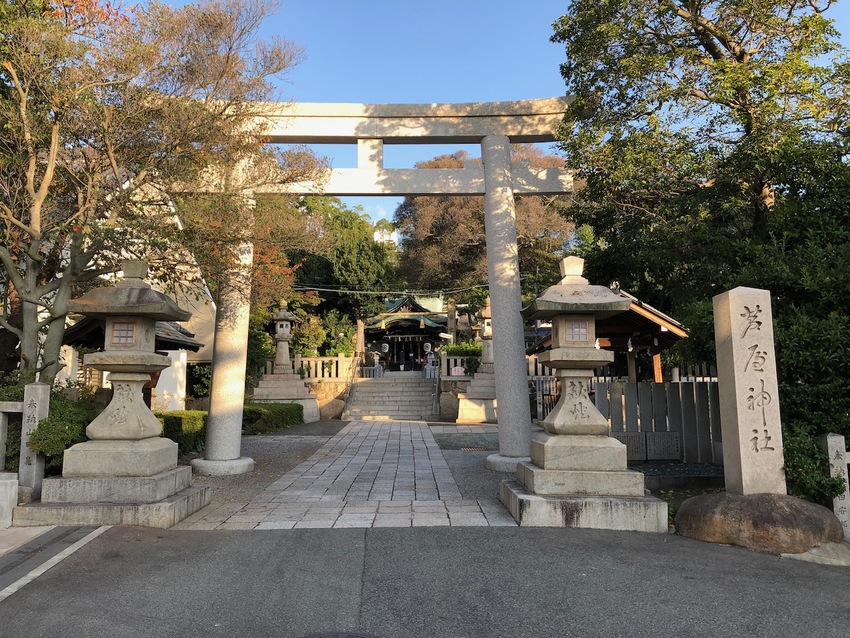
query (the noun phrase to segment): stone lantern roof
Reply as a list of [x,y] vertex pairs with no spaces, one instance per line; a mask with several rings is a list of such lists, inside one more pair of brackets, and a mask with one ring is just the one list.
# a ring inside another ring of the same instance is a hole
[[604,319],[620,313],[629,310],[631,302],[617,294],[606,286],[592,285],[582,276],[584,260],[577,257],[571,256],[564,259],[560,265],[562,281],[548,288],[527,307],[523,311],[523,317],[528,320],[551,319],[558,315],[571,314],[593,315],[597,319]]
[[278,321],[289,321],[293,323],[301,323],[302,320],[296,315],[290,311],[288,311],[288,305],[286,301],[281,301],[278,312],[273,315],[273,320]]
[[97,288],[68,303],[69,311],[91,317],[105,318],[118,315],[143,317],[159,321],[185,321],[191,318],[191,313],[182,309],[168,296],[151,288],[150,284],[144,281],[148,267],[146,262],[139,260],[128,260],[123,263],[124,279],[109,287]]

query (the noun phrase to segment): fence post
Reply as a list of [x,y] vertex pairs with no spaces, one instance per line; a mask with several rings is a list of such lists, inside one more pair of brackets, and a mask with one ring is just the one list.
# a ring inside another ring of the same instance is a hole
[[8,415],[4,412],[0,411],[0,472],[5,468],[5,462],[8,428]]
[[19,492],[21,500],[25,502],[40,499],[41,489],[44,473],[45,460],[43,455],[33,452],[29,444],[30,437],[40,421],[46,418],[49,410],[50,394],[50,385],[43,383],[33,383],[25,386],[24,393],[19,471]]

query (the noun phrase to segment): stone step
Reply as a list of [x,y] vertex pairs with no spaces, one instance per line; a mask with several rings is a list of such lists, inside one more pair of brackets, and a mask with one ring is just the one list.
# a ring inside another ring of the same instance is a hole
[[414,415],[371,415],[353,416],[347,417],[347,421],[437,421],[436,417],[429,415],[424,415],[416,414]]
[[137,526],[167,529],[209,504],[211,500],[211,489],[207,487],[188,487],[169,497],[155,503],[133,504],[107,503],[52,503],[36,502],[16,507],[13,512],[13,526],[64,525],[68,526],[107,525],[120,525]]

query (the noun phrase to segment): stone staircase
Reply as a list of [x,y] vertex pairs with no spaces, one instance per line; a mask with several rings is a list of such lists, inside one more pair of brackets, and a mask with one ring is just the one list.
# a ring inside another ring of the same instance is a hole
[[420,421],[435,420],[439,417],[434,411],[436,386],[435,379],[426,379],[416,372],[416,376],[386,376],[382,378],[366,379],[358,379],[353,386],[347,407],[342,416],[342,420],[361,420],[370,421],[387,420]]

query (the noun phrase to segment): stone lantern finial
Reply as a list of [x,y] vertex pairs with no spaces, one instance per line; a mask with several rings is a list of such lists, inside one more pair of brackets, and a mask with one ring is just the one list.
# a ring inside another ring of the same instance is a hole
[[115,285],[122,288],[130,287],[135,288],[145,288],[149,289],[151,286],[145,280],[147,276],[149,268],[148,262],[144,260],[134,259],[126,259],[122,261],[123,279],[119,280]]
[[574,256],[568,256],[561,261],[559,266],[562,278],[559,284],[589,284],[588,280],[583,277],[584,259]]

